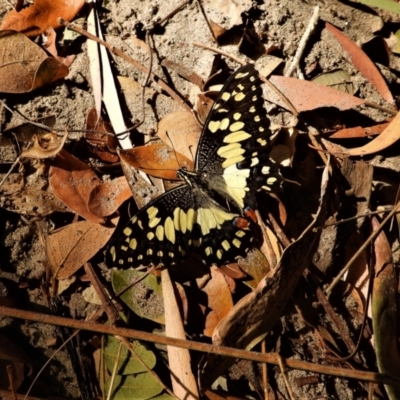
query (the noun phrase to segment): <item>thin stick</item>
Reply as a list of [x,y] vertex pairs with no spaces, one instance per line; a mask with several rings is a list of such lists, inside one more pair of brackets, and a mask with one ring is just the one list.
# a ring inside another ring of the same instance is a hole
[[[263,354],[258,352],[242,350],[228,347],[211,345],[199,342],[183,340],[126,328],[115,327],[93,322],[61,317],[16,309],[4,306],[0,306],[0,315],[68,327],[74,329],[79,329],[113,335],[118,335],[130,338],[162,344],[185,348],[196,351],[217,354],[230,357],[250,360],[257,362],[267,362],[275,365],[279,365],[279,355],[272,353]],[[284,359],[285,366],[289,368],[296,369],[325,374],[344,378],[375,382],[391,385],[400,385],[400,380],[381,373],[353,370],[317,364],[298,360]]]
[[293,72],[298,66],[301,58],[305,49],[307,43],[310,37],[314,30],[318,20],[319,14],[319,5],[314,8],[313,14],[305,31],[301,39],[299,44],[295,55],[291,63],[285,72],[283,76],[290,77]]
[[231,60],[235,61],[241,65],[245,65],[247,63],[246,62],[222,50],[197,42],[192,42],[192,46],[193,45],[197,47],[206,49],[222,55],[226,57],[231,59]]

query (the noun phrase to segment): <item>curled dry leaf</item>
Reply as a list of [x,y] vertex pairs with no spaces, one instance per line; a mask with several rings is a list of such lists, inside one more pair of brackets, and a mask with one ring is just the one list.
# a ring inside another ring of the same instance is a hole
[[113,233],[118,222],[118,218],[115,218],[111,221],[114,226],[110,227],[103,226],[89,221],[81,221],[71,224],[56,231],[47,237],[46,246],[46,253],[54,276],[58,279],[65,279],[69,277],[79,269],[83,264],[91,259],[108,241]]
[[400,112],[395,117],[381,134],[365,145],[360,147],[347,150],[343,151],[344,155],[353,156],[365,155],[375,153],[384,149],[390,146],[400,139]]
[[211,337],[214,330],[217,325],[221,320],[231,309],[233,305],[232,295],[224,275],[218,271],[217,267],[213,266],[211,268],[211,278],[202,290],[207,294],[208,306],[211,310],[206,317],[204,332],[205,336]]
[[173,147],[176,152],[181,154],[192,161],[196,153],[197,147],[201,133],[201,127],[191,112],[183,111],[178,111],[169,114],[160,120],[157,135],[168,147]]
[[[375,264],[374,272],[375,276],[373,285],[371,306],[375,348],[379,372],[387,374],[395,378],[400,378],[400,364],[398,336],[397,328],[398,326],[398,295],[396,267],[393,263],[391,247],[383,230],[378,236],[374,242]],[[390,399],[396,399],[400,398],[400,388],[397,386],[392,386],[384,385]],[[374,216],[372,219],[372,227],[375,232],[378,229],[380,224]]]
[[55,133],[47,133],[40,135],[32,135],[33,142],[32,146],[27,149],[22,151],[21,157],[41,159],[46,158],[52,157],[59,153],[63,146],[68,135],[67,130],[61,138]]
[[52,57],[48,57],[47,53],[24,35],[20,33],[12,31],[4,31],[0,33],[0,46],[2,53],[0,64],[0,92],[9,93],[23,93],[31,91],[57,80],[63,78],[69,74],[69,68]]
[[[317,84],[313,82],[286,77],[274,75],[270,77],[270,81],[292,104],[298,112],[310,111],[322,107],[335,107],[341,110],[347,110],[366,103],[365,101],[356,97],[329,87]],[[267,88],[265,95],[266,99],[271,102],[279,105],[286,109],[286,107],[276,93]]]
[[343,49],[350,57],[353,64],[376,89],[387,102],[394,105],[395,103],[392,95],[385,81],[377,67],[360,47],[336,28],[332,25],[326,22],[326,29],[334,35],[341,45]]
[[60,17],[67,21],[71,21],[81,9],[85,2],[85,0],[59,0],[55,1],[51,0],[35,0],[34,3],[18,12],[19,11],[11,10],[5,17],[0,26],[0,30],[13,30],[23,33],[28,36],[37,36],[44,32],[49,27],[56,28],[60,27],[58,20]]
[[350,128],[341,129],[330,135],[329,136],[330,139],[347,139],[362,138],[374,136],[381,134],[389,125],[392,119],[388,122],[378,124],[371,127],[363,127],[359,126]]
[[188,169],[193,169],[193,163],[183,155],[177,152],[174,152],[172,148],[162,143],[157,143],[144,146],[140,146],[127,150],[120,150],[119,153],[121,158],[122,158],[133,167],[153,176],[165,179],[173,180],[177,180],[181,179],[177,175],[178,169],[184,167]]
[[101,223],[105,221],[96,215],[92,214],[88,209],[87,205],[89,201],[91,191],[101,183],[94,171],[87,165],[73,156],[65,150],[62,150],[53,161],[49,171],[49,180],[50,186],[55,196],[63,202],[72,210],[84,218],[96,223]]
[[95,187],[91,192],[89,197],[88,208],[90,212],[100,217],[105,217],[113,214],[120,206],[123,202],[133,196],[125,176],[122,176],[111,181],[102,183]]

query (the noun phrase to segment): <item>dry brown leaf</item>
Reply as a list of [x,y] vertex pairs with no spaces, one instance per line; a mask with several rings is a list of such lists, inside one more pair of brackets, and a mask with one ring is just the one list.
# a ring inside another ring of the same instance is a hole
[[233,306],[233,302],[231,292],[223,274],[219,272],[217,267],[213,266],[211,268],[211,278],[202,290],[207,294],[208,303],[207,305],[211,310],[206,317],[204,333],[205,336],[211,337],[216,326],[226,314],[230,311]]
[[[301,80],[294,78],[272,75],[269,81],[291,102],[295,109],[299,112],[314,110],[321,107],[335,107],[341,110],[347,110],[355,107],[364,104],[364,100],[326,86],[317,84],[309,81]],[[267,88],[265,96],[268,101],[279,105],[286,109],[286,106],[275,92]]]
[[381,134],[365,145],[360,147],[347,150],[343,151],[344,155],[352,156],[365,155],[375,153],[384,149],[390,146],[396,142],[400,137],[400,112],[395,117]]
[[52,57],[48,57],[47,53],[23,34],[13,31],[2,31],[0,34],[0,46],[2,53],[0,64],[0,92],[9,93],[23,93],[31,91],[57,80],[63,78],[69,74],[69,68]]
[[35,0],[34,3],[18,12],[19,11],[12,10],[5,16],[0,26],[0,30],[13,30],[23,33],[28,36],[37,36],[44,32],[49,27],[56,28],[60,27],[58,20],[60,17],[67,21],[71,21],[81,9],[85,2],[85,0]]
[[21,156],[22,157],[40,159],[52,157],[59,153],[63,146],[68,135],[66,130],[62,138],[55,133],[47,133],[39,135],[33,135],[32,139],[33,141],[32,146],[27,149],[22,151]]
[[330,135],[329,136],[330,139],[347,139],[362,138],[379,135],[389,126],[391,119],[390,121],[372,126],[373,127],[363,127],[359,126],[350,128],[341,129]]
[[157,135],[168,147],[173,147],[176,152],[181,154],[192,161],[196,153],[197,147],[201,133],[201,127],[192,114],[186,111],[178,111],[169,114],[160,120]]
[[81,221],[71,224],[56,231],[47,237],[46,246],[46,251],[48,259],[54,275],[58,279],[65,279],[69,277],[80,268],[83,264],[91,259],[108,241],[113,233],[118,222],[118,218],[112,219],[113,227],[107,227],[88,221]]
[[118,155],[135,168],[155,177],[172,180],[177,180],[181,179],[177,175],[178,170],[183,167],[189,169],[193,169],[193,164],[194,163],[178,152],[174,152],[172,148],[162,143],[157,143],[144,146],[138,146],[128,150],[120,150]]
[[120,206],[123,202],[133,196],[125,176],[122,176],[111,181],[99,184],[91,192],[89,197],[88,208],[90,212],[100,217],[105,217],[113,214]]
[[50,186],[55,196],[63,202],[72,210],[84,218],[96,223],[104,223],[103,219],[91,213],[88,209],[87,205],[89,201],[91,191],[102,182],[90,167],[70,154],[66,150],[62,150],[53,161],[49,171],[49,180]]
[[393,105],[395,104],[393,97],[385,81],[377,67],[359,46],[332,25],[326,22],[325,26],[328,31],[331,32],[341,45],[343,49],[350,57],[353,64],[371,83],[385,100],[389,103]]
[[[9,176],[0,188],[0,192],[2,199],[2,207],[19,214],[27,215],[37,217],[43,217],[56,211],[63,212],[71,211],[65,205],[54,196],[50,189],[48,184],[46,164],[39,160],[29,163],[29,174],[22,172],[9,174]],[[3,178],[0,175],[0,180]]]

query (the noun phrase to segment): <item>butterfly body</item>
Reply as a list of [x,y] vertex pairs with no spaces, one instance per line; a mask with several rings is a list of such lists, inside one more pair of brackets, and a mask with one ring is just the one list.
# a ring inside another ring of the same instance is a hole
[[252,65],[248,64],[236,71],[227,81],[206,120],[198,146],[194,172],[183,168],[178,171],[178,176],[183,180],[184,184],[165,193],[139,211],[113,240],[108,252],[107,263],[122,267],[163,264],[167,267],[178,263],[192,254],[198,254],[204,262],[222,264],[232,262],[245,255],[249,249],[260,245],[259,227],[246,213],[247,207],[256,208],[256,193],[263,189],[269,191],[280,185],[281,180],[278,168],[268,157],[270,131],[260,84],[258,74]]

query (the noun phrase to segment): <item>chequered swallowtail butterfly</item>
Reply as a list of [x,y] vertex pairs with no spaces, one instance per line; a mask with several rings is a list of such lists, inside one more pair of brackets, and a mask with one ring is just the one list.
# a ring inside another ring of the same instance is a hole
[[222,89],[209,114],[203,128],[196,155],[194,172],[183,168],[178,171],[178,176],[185,182],[180,186],[168,191],[140,210],[123,229],[117,232],[107,252],[107,265],[127,268],[131,266],[162,264],[167,267],[178,263],[193,253],[197,253],[208,266],[212,263],[221,264],[232,262],[245,255],[249,249],[260,245],[256,234],[258,226],[249,215],[248,210],[256,208],[256,192],[262,189],[269,191],[280,185],[281,178],[277,165],[269,159],[268,154],[270,150],[269,139],[271,134],[264,104],[260,79],[253,65],[249,64],[238,69],[228,80]]

